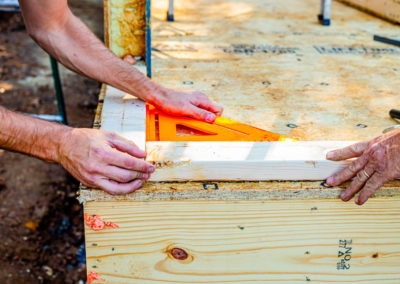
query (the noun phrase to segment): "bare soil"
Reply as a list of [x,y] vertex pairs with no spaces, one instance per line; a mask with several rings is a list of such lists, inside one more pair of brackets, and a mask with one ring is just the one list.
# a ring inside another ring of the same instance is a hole
[[[79,183],[57,164],[52,164],[21,154],[0,150],[0,283],[84,283],[86,279],[86,268],[84,254],[84,241],[82,207],[75,198]],[[20,13],[10,13],[0,12],[0,105],[19,112],[39,114],[57,114],[57,108],[48,55],[27,35]],[[99,83],[61,68],[61,76],[69,123],[75,127],[92,127],[99,89]],[[73,0],[68,2],[76,15],[86,22],[91,29],[101,38],[103,31],[103,18],[102,1],[94,0]]]

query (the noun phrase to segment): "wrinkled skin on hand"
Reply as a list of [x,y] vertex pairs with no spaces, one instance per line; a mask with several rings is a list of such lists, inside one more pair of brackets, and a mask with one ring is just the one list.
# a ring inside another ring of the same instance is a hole
[[348,180],[353,179],[351,183],[340,196],[343,201],[349,201],[355,194],[359,192],[359,196],[355,199],[355,203],[359,205],[363,204],[381,187],[386,183],[400,177],[400,130],[395,130],[375,138],[370,141],[361,142],[344,148],[332,151],[327,154],[327,159],[335,161],[339,161],[357,157],[349,166],[327,179],[327,183],[333,186],[339,185]]
[[212,123],[215,121],[216,115],[221,115],[223,111],[223,108],[206,96],[204,93],[196,91],[177,90],[173,89],[165,88],[160,92],[160,95],[154,100],[149,102],[159,109],[169,114],[177,116],[186,116],[210,123]]
[[148,179],[154,171],[154,167],[142,159],[146,157],[146,152],[142,151],[132,142],[112,132],[90,129],[71,128],[65,133],[58,150],[58,162],[77,179],[85,185],[91,187],[100,188],[111,194],[125,194],[136,190],[142,186],[144,180]]

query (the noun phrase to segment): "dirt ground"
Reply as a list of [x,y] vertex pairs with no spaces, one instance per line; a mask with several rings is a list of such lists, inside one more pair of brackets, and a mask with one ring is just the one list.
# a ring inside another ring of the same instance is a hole
[[[75,199],[79,184],[62,167],[20,154],[0,150],[0,283],[86,283],[86,269],[84,253],[84,238],[82,218],[82,207]],[[39,114],[56,114],[57,110],[48,55],[30,39],[27,34],[20,14],[0,12],[0,105],[16,111]],[[61,76],[70,125],[77,127],[92,127],[99,88],[99,83],[83,77],[61,68]],[[71,0],[69,4],[77,16],[81,17],[96,34],[102,38],[103,28],[103,2],[96,0]]]

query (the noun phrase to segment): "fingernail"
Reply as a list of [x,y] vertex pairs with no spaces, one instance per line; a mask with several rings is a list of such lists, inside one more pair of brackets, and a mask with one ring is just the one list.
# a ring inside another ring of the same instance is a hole
[[210,123],[214,122],[215,120],[215,115],[210,113],[209,112],[206,116],[206,121]]
[[334,185],[333,184],[334,181],[332,176],[328,178],[326,182],[330,185]]
[[141,180],[137,180],[137,186],[140,187],[143,185],[143,181]]
[[360,205],[359,198],[358,196],[355,200],[355,203],[359,205]]
[[148,173],[144,173],[142,177],[144,179],[148,179],[149,178],[149,174]]
[[334,153],[332,152],[328,152],[326,156],[328,160],[329,159],[332,159],[334,157]]
[[149,167],[148,172],[149,173],[153,173],[155,170],[155,168],[153,167]]
[[344,191],[340,194],[340,198],[343,199],[345,198],[345,191]]

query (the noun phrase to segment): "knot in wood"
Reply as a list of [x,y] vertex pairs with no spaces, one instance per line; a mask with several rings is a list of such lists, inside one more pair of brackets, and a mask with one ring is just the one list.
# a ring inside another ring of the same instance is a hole
[[180,260],[184,260],[188,258],[188,255],[186,251],[180,248],[173,248],[170,252],[172,256],[176,259]]

